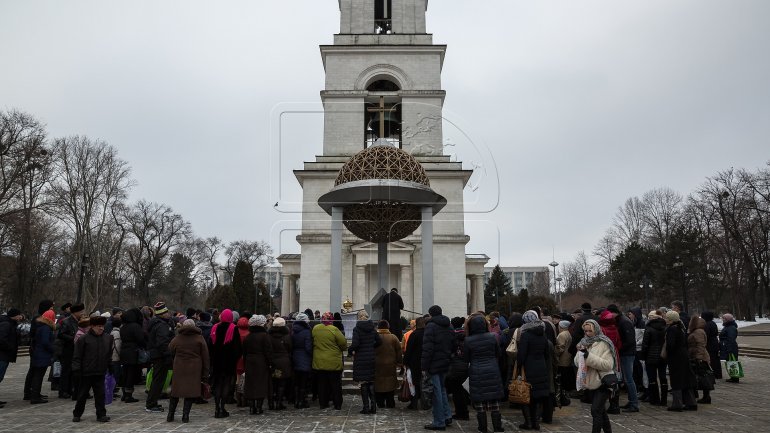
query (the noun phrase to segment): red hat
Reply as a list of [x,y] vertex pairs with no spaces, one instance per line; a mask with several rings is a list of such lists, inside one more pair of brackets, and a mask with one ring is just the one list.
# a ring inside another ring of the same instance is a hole
[[55,312],[52,310],[46,310],[41,316],[52,322],[55,322],[56,318],[55,316]]

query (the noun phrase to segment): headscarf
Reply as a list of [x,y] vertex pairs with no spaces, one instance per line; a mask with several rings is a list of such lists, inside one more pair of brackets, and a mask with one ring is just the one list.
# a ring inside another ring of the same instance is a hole
[[216,344],[216,331],[220,325],[227,326],[227,330],[225,336],[223,344],[227,344],[232,341],[234,332],[237,327],[232,323],[233,317],[232,311],[230,309],[226,309],[220,313],[220,322],[214,325],[211,330],[210,335],[212,344]]
[[330,312],[326,312],[322,315],[321,320],[322,324],[327,325],[332,325],[334,320],[334,315]]
[[362,321],[370,320],[369,319],[369,317],[366,311],[364,310],[360,310],[357,315],[357,320]]
[[249,320],[249,326],[263,326],[265,325],[267,320],[265,316],[263,315],[253,315]]
[[248,327],[249,329],[249,320],[245,317],[240,317],[237,322],[237,325],[238,331],[242,341],[248,336],[249,332]]
[[183,321],[182,326],[183,327],[188,328],[192,328],[196,327],[196,324],[194,320],[192,319],[187,319]]
[[545,327],[544,323],[539,319],[539,316],[536,311],[532,310],[528,310],[522,315],[522,319],[524,323],[521,327],[521,332],[537,327]]
[[310,321],[308,315],[305,313],[298,313],[296,316],[295,320],[297,321],[301,321],[307,323]]
[[618,370],[617,353],[614,345],[611,339],[602,332],[600,325],[596,321],[592,319],[587,319],[583,324],[584,327],[587,324],[591,325],[594,330],[594,337],[589,337],[585,336],[580,340],[580,344],[587,348],[598,341],[602,341],[606,343],[610,348],[613,355],[613,359],[615,360],[615,366],[612,370]]

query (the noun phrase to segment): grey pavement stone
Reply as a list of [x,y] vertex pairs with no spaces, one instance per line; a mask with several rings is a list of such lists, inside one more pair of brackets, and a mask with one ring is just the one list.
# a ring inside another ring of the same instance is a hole
[[[49,392],[52,402],[41,405],[33,405],[21,400],[21,389],[29,360],[23,358],[16,364],[12,364],[0,386],[0,400],[9,401],[5,408],[0,409],[0,432],[55,432],[74,427],[77,432],[216,432],[220,433],[239,432],[281,433],[298,432],[330,433],[335,432],[364,433],[405,433],[425,431],[422,426],[431,420],[430,411],[407,411],[401,402],[396,409],[381,409],[376,416],[359,415],[361,399],[354,395],[346,395],[342,411],[315,408],[275,412],[267,411],[262,416],[249,416],[247,408],[228,407],[231,417],[224,419],[213,419],[213,404],[193,406],[190,424],[181,424],[181,406],[177,412],[177,421],[171,424],[165,421],[166,414],[147,414],[142,403],[127,404],[117,401],[107,407],[111,422],[104,424],[96,422],[92,400],[87,406],[82,422],[76,425],[71,422],[74,401],[55,399],[55,393]],[[720,381],[712,395],[713,405],[700,405],[697,412],[675,413],[643,404],[640,413],[611,416],[614,432],[727,432],[734,433],[766,431],[770,420],[770,360],[742,357],[747,376],[738,385]],[[570,406],[556,410],[553,424],[540,427],[543,432],[591,432],[589,406],[574,400]],[[503,411],[505,431],[518,431],[517,425],[523,421],[519,411],[505,407]],[[457,421],[446,431],[463,432],[476,432],[475,417],[472,413],[470,421]]]

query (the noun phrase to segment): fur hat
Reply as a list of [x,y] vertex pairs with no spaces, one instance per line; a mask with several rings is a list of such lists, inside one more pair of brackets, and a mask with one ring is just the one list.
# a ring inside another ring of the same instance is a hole
[[80,303],[73,305],[70,308],[70,313],[75,313],[83,311],[85,308],[84,304]]
[[107,321],[107,317],[105,317],[100,316],[90,317],[89,322],[90,326],[97,326],[101,325],[101,326],[105,325]]
[[78,322],[78,327],[80,328],[84,328],[90,326],[90,319],[87,317],[82,317]]
[[286,325],[285,319],[281,318],[282,317],[278,317],[274,319],[272,325],[274,327],[285,327]]
[[295,320],[297,321],[301,321],[307,323],[310,321],[308,315],[304,313],[298,313],[296,316]]
[[665,318],[668,321],[675,322],[680,320],[680,316],[678,312],[671,310],[666,313]]
[[153,311],[155,315],[160,315],[165,313],[169,311],[166,305],[163,301],[159,301],[153,306]]
[[249,326],[263,326],[265,325],[267,320],[265,316],[263,315],[253,315],[249,320]]

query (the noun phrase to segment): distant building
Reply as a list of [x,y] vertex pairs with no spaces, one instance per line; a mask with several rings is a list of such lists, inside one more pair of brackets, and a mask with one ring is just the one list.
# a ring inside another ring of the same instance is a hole
[[[521,290],[526,288],[534,282],[537,274],[542,272],[548,279],[550,270],[547,266],[517,267],[501,267],[501,268],[508,279],[510,280],[514,293],[518,295]],[[484,267],[484,287],[486,287],[494,267]]]
[[282,288],[281,286],[282,266],[267,266],[259,270],[256,274],[256,281],[263,280],[267,287],[271,296],[275,296],[277,290]]

